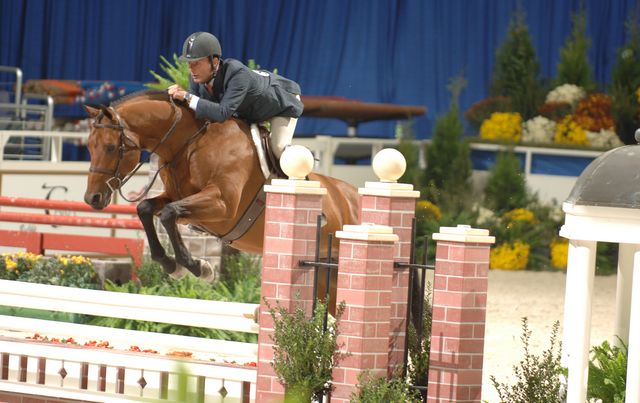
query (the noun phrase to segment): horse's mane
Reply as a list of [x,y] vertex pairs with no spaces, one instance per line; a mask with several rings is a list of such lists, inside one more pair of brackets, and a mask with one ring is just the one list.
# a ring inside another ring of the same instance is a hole
[[151,89],[147,90],[143,90],[134,92],[130,94],[124,96],[112,102],[111,102],[110,106],[114,107],[134,99],[143,97],[150,100],[156,100],[169,101],[169,97],[167,91]]

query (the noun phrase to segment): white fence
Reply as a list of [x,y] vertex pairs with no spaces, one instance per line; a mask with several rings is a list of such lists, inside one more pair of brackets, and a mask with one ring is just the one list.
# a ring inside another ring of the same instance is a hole
[[[0,391],[92,401],[128,401],[140,399],[144,401],[251,402],[255,392],[256,370],[248,364],[257,361],[257,344],[208,339],[7,316],[0,316]],[[258,328],[253,319],[258,304],[232,303],[101,291],[0,280],[0,305],[7,306],[122,318],[253,333],[258,333]],[[111,349],[37,341],[25,338],[35,333],[61,339],[72,337],[80,343],[92,341],[108,341]],[[128,351],[131,346],[156,350],[158,354]],[[179,387],[179,379],[186,376],[186,392]],[[185,359],[166,354],[190,355]]]

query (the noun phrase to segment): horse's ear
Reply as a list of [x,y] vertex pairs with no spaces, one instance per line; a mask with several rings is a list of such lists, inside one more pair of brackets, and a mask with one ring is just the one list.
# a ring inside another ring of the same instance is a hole
[[140,143],[139,138],[136,134],[125,128],[123,132],[125,139],[132,143],[136,148],[140,148]]
[[103,113],[108,119],[113,120],[113,116],[111,110],[106,106],[102,104],[100,104],[99,107],[100,109]]
[[91,118],[95,118],[99,113],[99,109],[91,106],[89,105],[83,105],[84,108]]

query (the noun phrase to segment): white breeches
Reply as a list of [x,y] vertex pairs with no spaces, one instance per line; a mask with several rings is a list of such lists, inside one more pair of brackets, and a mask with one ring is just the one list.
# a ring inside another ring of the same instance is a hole
[[282,117],[277,116],[271,119],[270,120],[271,129],[270,142],[271,147],[276,157],[279,158],[286,147],[290,145],[292,140],[297,122],[298,118]]

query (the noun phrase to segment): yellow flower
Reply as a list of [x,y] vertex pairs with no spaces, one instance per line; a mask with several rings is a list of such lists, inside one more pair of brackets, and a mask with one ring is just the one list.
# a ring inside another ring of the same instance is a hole
[[440,208],[438,206],[427,200],[421,200],[417,202],[416,210],[419,216],[426,218],[430,218],[437,221],[441,219],[442,215]]
[[30,252],[27,252],[25,255],[25,259],[26,259],[32,262],[37,261],[42,259],[42,255],[38,255]]
[[638,89],[636,91],[637,102],[640,104],[640,87],[638,87]]
[[533,213],[533,212],[523,208],[518,208],[508,212],[504,214],[503,218],[510,224],[516,221],[525,221],[533,223],[537,222]]
[[59,256],[58,259],[64,266],[67,266],[69,263],[69,259],[66,257]]
[[498,140],[506,140],[514,142],[519,142],[522,135],[522,119],[520,114],[516,112],[495,112],[491,114],[490,118],[483,121],[480,130],[480,137],[485,139]]
[[502,244],[491,250],[490,255],[490,265],[492,269],[513,270],[523,270],[527,267],[530,249],[529,245],[518,240],[512,244],[506,243]]
[[554,142],[560,144],[590,145],[589,143],[586,132],[576,121],[573,115],[567,115],[557,124],[554,138]]
[[16,269],[18,265],[17,264],[16,262],[12,260],[9,256],[5,256],[5,261],[6,269],[10,271]]
[[84,256],[72,256],[71,259],[72,263],[77,264],[75,265],[91,264],[91,263],[90,259]]
[[551,263],[552,267],[558,269],[566,269],[568,260],[568,240],[564,238],[556,238],[550,243],[550,247]]

